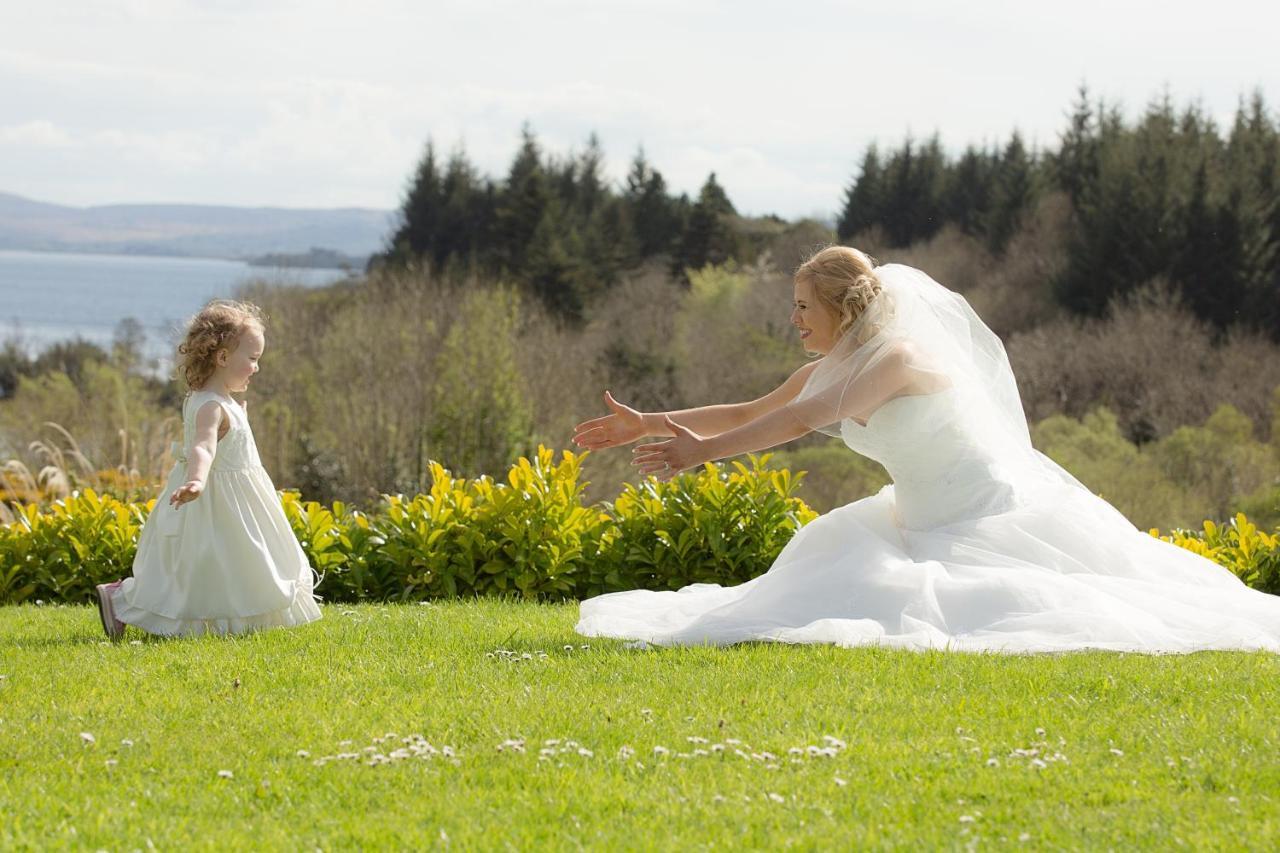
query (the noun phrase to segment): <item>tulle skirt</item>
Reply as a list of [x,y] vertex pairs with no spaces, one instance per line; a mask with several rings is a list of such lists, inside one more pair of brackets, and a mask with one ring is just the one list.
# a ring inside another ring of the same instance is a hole
[[265,470],[258,466],[210,471],[203,495],[177,509],[168,505],[168,496],[184,482],[184,467],[176,465],[143,528],[131,578],[127,578],[111,597],[116,619],[149,632],[164,635],[224,634],[304,624],[322,617],[313,595],[313,572],[281,507],[279,497]]
[[675,591],[629,591],[602,595],[582,602],[577,630],[586,636],[623,638],[659,645],[721,645],[753,640],[903,648],[1018,653],[1095,649],[1174,654],[1209,649],[1280,651],[1280,598],[1247,588],[1229,569],[1138,530],[1105,501],[1076,486],[1051,487],[1006,513],[956,521],[926,530],[909,530],[896,523],[894,487],[832,511],[799,530],[766,573],[737,587],[697,584]]

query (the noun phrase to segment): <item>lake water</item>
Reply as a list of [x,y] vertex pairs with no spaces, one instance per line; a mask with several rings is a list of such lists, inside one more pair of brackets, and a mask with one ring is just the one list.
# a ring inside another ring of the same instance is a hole
[[52,343],[78,337],[109,347],[121,321],[132,317],[142,324],[146,337],[143,349],[147,358],[169,363],[182,322],[211,298],[233,296],[238,286],[252,279],[281,284],[320,286],[343,278],[342,270],[261,268],[234,261],[188,258],[58,253],[0,250],[0,340],[18,340],[29,352],[36,353]]

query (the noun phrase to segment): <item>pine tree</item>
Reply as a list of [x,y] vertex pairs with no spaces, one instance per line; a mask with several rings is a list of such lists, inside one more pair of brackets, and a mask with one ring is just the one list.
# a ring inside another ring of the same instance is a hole
[[1241,312],[1250,318],[1252,324],[1280,339],[1280,197],[1280,128],[1273,124],[1260,92],[1256,92],[1238,110],[1226,150],[1232,207],[1239,240],[1237,270]]
[[585,303],[582,287],[581,250],[575,230],[566,226],[557,204],[546,207],[530,242],[526,264],[522,271],[524,279],[531,290],[551,312],[559,316],[576,320],[581,319]]
[[1070,116],[1068,130],[1062,134],[1058,153],[1054,160],[1054,170],[1057,183],[1067,192],[1073,203],[1079,200],[1086,187],[1096,180],[1098,168],[1098,147],[1097,122],[1094,107],[1090,104],[1088,88],[1083,83],[1078,90],[1077,100]]
[[578,162],[572,155],[563,158],[549,157],[544,167],[553,199],[563,213],[564,211],[570,220],[576,221],[578,216]]
[[402,261],[432,253],[437,236],[443,199],[441,180],[433,143],[428,141],[423,155],[419,162],[409,189],[401,205],[401,224],[392,238],[390,254]]
[[1277,262],[1280,258],[1280,247],[1274,238],[1270,220],[1276,201],[1273,195],[1264,195],[1255,184],[1232,193],[1231,204],[1238,242],[1237,264],[1235,272],[1239,292],[1235,319],[1245,319],[1273,334],[1277,331],[1272,324],[1277,316],[1277,305],[1280,301],[1280,291],[1275,287]]
[[479,262],[481,255],[491,244],[494,212],[491,207],[492,189],[488,181],[482,181],[460,148],[451,157],[442,182],[443,203],[434,255],[435,263],[442,268],[448,263],[459,259],[471,264]]
[[998,155],[969,146],[948,173],[943,203],[943,214],[946,221],[956,224],[964,233],[975,236],[985,236],[995,193],[995,177],[999,162]]
[[912,180],[912,186],[916,201],[913,220],[914,239],[927,239],[940,230],[945,221],[942,203],[942,196],[946,180],[947,161],[939,138],[936,134],[921,148]]
[[638,245],[629,216],[628,208],[623,200],[610,197],[597,207],[586,223],[582,240],[584,269],[591,278],[580,287],[588,299],[617,283],[623,270],[637,266],[641,260]]
[[499,195],[496,213],[496,236],[498,243],[495,253],[503,268],[518,275],[525,269],[536,231],[546,218],[552,199],[548,178],[543,166],[539,148],[531,130],[526,126],[522,132],[522,144],[511,166],[505,186]]
[[633,160],[631,168],[627,176],[624,200],[629,210],[629,217],[638,247],[638,254],[643,258],[670,251],[680,233],[680,223],[672,201],[668,195],[665,181],[661,173],[650,167],[641,148]]
[[901,149],[893,153],[885,168],[885,200],[880,221],[892,246],[906,246],[917,240],[928,239],[943,225],[942,196],[945,172],[945,159],[937,136],[918,148],[914,140],[908,138]]
[[734,236],[725,219],[734,210],[712,172],[700,191],[698,200],[690,210],[674,260],[674,273],[683,276],[687,270],[700,268],[708,264],[720,264],[736,256],[736,245]]
[[583,220],[589,219],[604,203],[609,194],[604,177],[604,155],[598,136],[593,132],[589,136],[586,148],[576,161],[576,181],[575,206]]
[[1105,147],[1100,153],[1099,175],[1094,182],[1085,185],[1074,203],[1075,223],[1068,237],[1065,269],[1055,284],[1058,301],[1075,312],[1100,317],[1113,299],[1151,278],[1145,267],[1142,244],[1145,239],[1138,178],[1130,155],[1119,147]]
[[1173,262],[1170,276],[1193,309],[1199,316],[1219,322],[1225,313],[1221,301],[1224,274],[1228,274],[1232,251],[1229,244],[1232,228],[1211,201],[1207,162],[1202,160],[1194,175],[1188,200],[1182,212],[1183,222],[1180,237],[1180,248]]
[[995,180],[994,195],[987,231],[988,245],[994,252],[1001,252],[1020,225],[1023,217],[1033,204],[1036,196],[1035,164],[1026,150],[1019,133],[1015,132],[1000,158]]
[[736,215],[736,211],[722,186],[717,181],[714,170],[709,175],[700,192],[699,203],[703,204],[710,210],[721,215]]
[[655,173],[646,158],[643,147],[640,147],[632,160],[631,166],[625,180],[624,194],[627,198],[632,199],[640,197],[645,190],[651,177]]
[[876,144],[872,144],[865,152],[856,178],[846,189],[843,207],[837,225],[837,236],[842,241],[846,241],[882,220],[884,199],[883,172]]

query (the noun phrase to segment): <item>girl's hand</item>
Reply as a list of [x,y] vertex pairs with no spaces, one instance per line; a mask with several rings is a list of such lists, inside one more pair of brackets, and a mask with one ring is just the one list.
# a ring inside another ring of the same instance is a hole
[[673,438],[658,442],[635,447],[632,465],[638,467],[642,474],[655,476],[661,481],[668,481],[682,471],[708,461],[704,438],[690,430],[677,424],[667,415],[663,423],[673,434]]
[[184,484],[173,492],[169,500],[170,504],[176,507],[196,499],[202,494],[204,486],[204,482],[200,480],[191,480]]
[[641,413],[618,402],[606,390],[604,397],[606,405],[612,410],[611,414],[581,423],[576,426],[573,440],[578,446],[587,450],[597,450],[627,444],[645,436],[644,420]]

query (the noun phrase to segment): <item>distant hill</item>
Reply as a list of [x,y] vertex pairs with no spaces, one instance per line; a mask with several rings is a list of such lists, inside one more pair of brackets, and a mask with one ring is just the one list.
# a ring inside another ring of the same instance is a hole
[[326,209],[251,208],[197,205],[110,205],[81,208],[50,204],[0,192],[0,249],[163,255],[244,259],[266,255],[306,255],[317,247],[342,255],[364,258],[382,248],[385,236],[394,228],[394,211],[352,208]]
[[273,253],[245,259],[250,266],[278,268],[329,269],[360,270],[364,268],[369,260],[368,256],[348,256],[331,250],[314,247],[306,253]]

